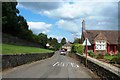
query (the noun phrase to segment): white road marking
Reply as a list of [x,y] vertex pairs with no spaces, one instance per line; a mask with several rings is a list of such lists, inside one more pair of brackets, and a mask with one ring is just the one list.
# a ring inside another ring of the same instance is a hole
[[72,62],[71,65],[73,67],[74,67]]
[[57,62],[52,66],[56,66],[58,64],[59,66],[59,62]]
[[77,69],[79,66],[80,65],[77,65]]
[[64,62],[63,65],[64,67]]
[[53,68],[55,66],[68,67],[70,64],[71,67],[78,68],[80,66],[76,64],[71,62],[63,63],[65,62],[55,62],[57,63],[53,64]]
[[61,66],[64,66],[64,64],[65,63],[61,62]]

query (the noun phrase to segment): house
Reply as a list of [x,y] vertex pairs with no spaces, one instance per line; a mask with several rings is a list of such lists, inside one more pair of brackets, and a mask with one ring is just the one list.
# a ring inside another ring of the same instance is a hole
[[118,39],[120,36],[119,31],[120,33],[120,30],[86,30],[85,26],[85,22],[83,19],[82,24],[82,30],[81,43],[83,43],[83,41],[87,38],[89,41],[91,45],[92,46],[88,46],[88,50],[91,50],[95,53],[106,53],[110,54],[111,51],[113,53],[116,54],[118,47],[119,44],[120,46],[120,43]]
[[72,44],[69,42],[65,44],[61,47],[67,50],[69,53],[71,50]]

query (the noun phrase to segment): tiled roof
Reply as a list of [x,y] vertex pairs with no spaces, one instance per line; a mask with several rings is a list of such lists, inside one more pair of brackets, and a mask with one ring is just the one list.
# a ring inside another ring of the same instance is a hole
[[120,38],[120,33],[119,35],[120,31],[119,29],[119,31],[117,30],[85,30],[87,31],[83,32],[83,36],[88,38],[91,44],[94,44],[94,40],[97,39],[99,39],[101,36],[101,40],[104,36],[104,40],[106,37],[106,41],[107,39],[108,43],[113,44],[118,44],[118,38]]
[[71,48],[72,44],[68,43],[67,43],[62,46],[70,46]]

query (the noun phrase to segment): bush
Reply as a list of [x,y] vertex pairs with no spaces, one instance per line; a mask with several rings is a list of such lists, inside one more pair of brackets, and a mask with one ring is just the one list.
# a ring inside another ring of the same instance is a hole
[[89,51],[91,52],[88,52],[88,55],[92,57],[94,57],[94,55],[93,51]]
[[76,53],[76,49],[75,45],[77,44],[73,44],[71,48],[71,51],[72,53]]
[[81,44],[73,44],[71,50],[72,53],[78,53],[83,54],[84,48]]
[[120,52],[120,46],[119,44],[117,48],[118,52]]
[[117,53],[119,54],[115,54],[117,55],[110,61],[111,63],[120,64],[120,53]]

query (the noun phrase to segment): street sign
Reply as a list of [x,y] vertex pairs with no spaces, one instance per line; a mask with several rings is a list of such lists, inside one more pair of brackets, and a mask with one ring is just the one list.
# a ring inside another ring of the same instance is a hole
[[[84,47],[86,44],[87,43],[87,46],[91,46],[91,44],[89,40],[87,39],[89,38],[86,38],[83,43]],[[88,42],[86,42],[86,41],[87,41]]]

